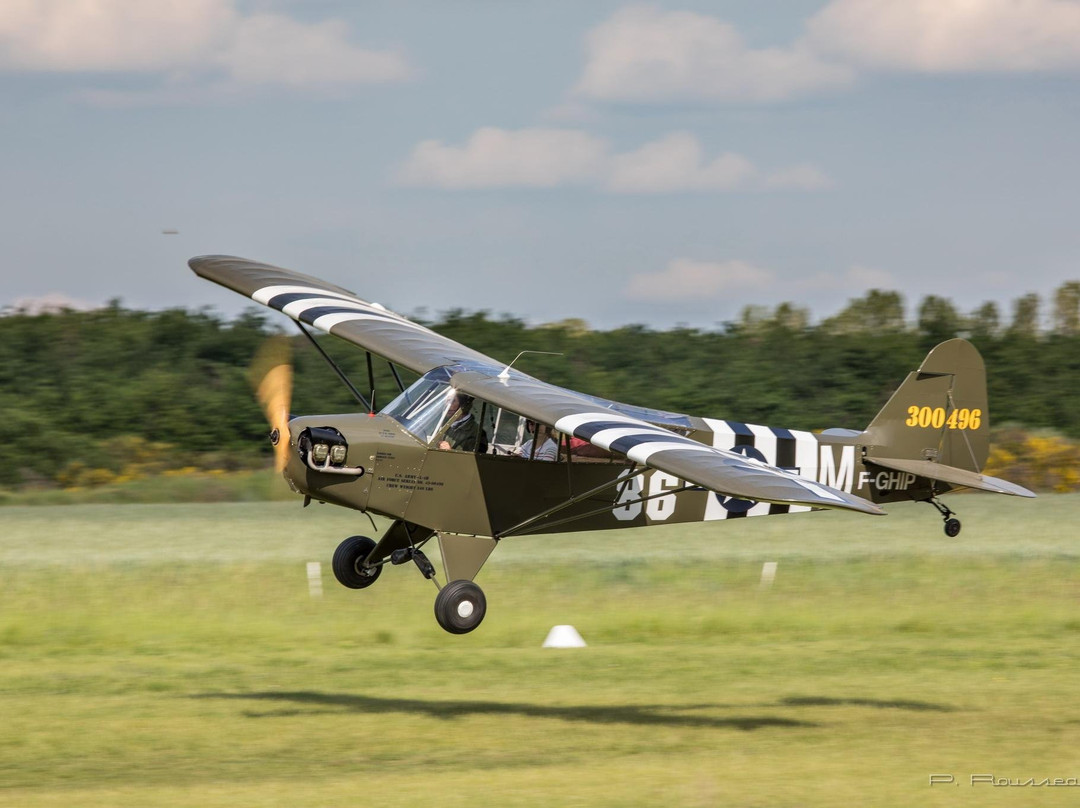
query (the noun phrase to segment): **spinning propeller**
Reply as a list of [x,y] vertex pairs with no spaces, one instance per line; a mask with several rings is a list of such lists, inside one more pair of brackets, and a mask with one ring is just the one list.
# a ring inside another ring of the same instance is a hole
[[288,459],[290,436],[288,427],[293,376],[290,343],[286,337],[273,337],[261,346],[252,362],[249,377],[271,429],[270,438],[275,450],[275,468],[279,473],[284,470]]

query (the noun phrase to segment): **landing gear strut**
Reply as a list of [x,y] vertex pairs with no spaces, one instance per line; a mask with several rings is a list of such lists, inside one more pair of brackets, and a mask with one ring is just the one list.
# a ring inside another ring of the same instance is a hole
[[956,537],[961,531],[962,526],[960,520],[955,517],[955,513],[942,503],[938,501],[934,496],[924,501],[934,506],[941,514],[944,521],[944,533],[950,538]]

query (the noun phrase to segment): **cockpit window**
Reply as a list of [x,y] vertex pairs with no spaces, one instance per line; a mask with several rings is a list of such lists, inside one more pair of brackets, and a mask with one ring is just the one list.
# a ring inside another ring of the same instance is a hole
[[390,416],[421,441],[434,449],[506,456],[536,461],[567,461],[567,452],[579,459],[613,461],[610,454],[580,439],[568,438],[564,447],[563,437],[550,426],[527,419],[521,415],[467,395],[451,386],[450,380],[456,366],[434,368],[410,386],[382,410],[382,414]]
[[443,368],[437,368],[422,377],[409,387],[383,409],[382,413],[395,419],[406,429],[427,444],[435,437],[451,403],[454,392],[449,383],[449,373]]

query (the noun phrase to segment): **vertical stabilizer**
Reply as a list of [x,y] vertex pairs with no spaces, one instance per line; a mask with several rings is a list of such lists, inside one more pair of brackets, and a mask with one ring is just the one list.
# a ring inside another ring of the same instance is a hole
[[918,369],[909,375],[870,424],[863,436],[868,458],[881,457],[926,460],[974,472],[982,471],[989,451],[989,418],[987,400],[985,367],[981,355],[971,343],[962,339],[952,339],[938,345],[930,351]]

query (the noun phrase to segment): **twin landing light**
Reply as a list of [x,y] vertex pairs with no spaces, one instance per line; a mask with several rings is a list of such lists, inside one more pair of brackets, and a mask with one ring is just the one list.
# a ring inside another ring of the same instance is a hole
[[346,439],[338,429],[329,426],[319,427],[312,427],[303,428],[297,439],[297,446],[301,458],[308,468],[318,472],[354,476],[362,476],[365,472],[364,466],[345,467],[349,449]]

